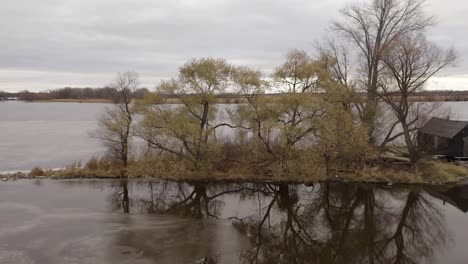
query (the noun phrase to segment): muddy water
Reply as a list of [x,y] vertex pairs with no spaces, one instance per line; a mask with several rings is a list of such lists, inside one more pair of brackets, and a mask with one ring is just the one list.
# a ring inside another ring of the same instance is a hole
[[153,181],[79,180],[39,180],[6,182],[0,182],[0,263],[35,263],[39,264],[90,263],[429,263],[467,263],[468,221],[468,187],[398,187],[344,184],[317,184],[312,186],[280,184],[230,184],[157,182]]

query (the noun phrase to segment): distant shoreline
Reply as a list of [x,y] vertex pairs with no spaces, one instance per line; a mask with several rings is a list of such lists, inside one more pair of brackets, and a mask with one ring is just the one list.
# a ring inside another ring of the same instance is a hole
[[50,103],[93,103],[112,103],[112,100],[106,99],[50,99],[48,100],[39,100],[27,101],[21,100],[21,102],[31,102]]
[[[468,95],[464,96],[454,95],[422,95],[411,96],[408,101],[417,102],[468,102]],[[52,103],[113,103],[112,99],[49,99],[29,100],[25,100],[18,99],[14,100],[0,100],[0,102],[29,102]],[[222,94],[216,97],[217,104],[239,104],[246,103],[246,97],[239,95],[224,95]],[[162,103],[167,104],[181,104],[180,98],[166,97],[162,99]],[[283,94],[265,94],[260,96],[274,98],[278,98]],[[399,99],[395,96],[395,100]]]

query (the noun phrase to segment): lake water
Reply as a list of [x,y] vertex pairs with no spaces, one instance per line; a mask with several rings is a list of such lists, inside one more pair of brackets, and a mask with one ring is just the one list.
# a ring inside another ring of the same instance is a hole
[[[0,172],[5,171],[30,170],[35,166],[49,168],[63,167],[75,161],[87,161],[93,156],[102,155],[105,151],[103,145],[98,141],[89,137],[89,132],[95,129],[100,115],[108,105],[104,104],[76,103],[39,103],[17,102],[0,102]],[[468,102],[447,102],[443,106],[452,110],[453,117],[462,120],[468,120]],[[220,134],[229,135],[229,129],[225,128]],[[234,107],[232,106],[222,105],[222,107]]]
[[82,264],[131,263],[139,264],[154,263],[371,263],[468,263],[468,230],[465,226],[468,222],[468,187],[377,186],[373,185],[328,183],[311,185],[265,184],[242,183],[234,184],[156,182],[147,180],[132,180],[126,183],[115,180],[33,180],[23,181],[0,182],[0,264],[57,264],[78,263]]
[[0,102],[0,171],[30,170],[35,166],[51,168],[63,167],[74,161],[87,160],[94,155],[101,155],[105,150],[101,143],[89,137],[89,132],[96,128],[99,115],[105,110],[106,104],[64,103],[38,103],[16,102]]
[[[127,263],[335,263],[468,263],[468,230],[465,226],[468,222],[468,187],[379,186],[360,184],[316,184],[312,186],[280,184],[233,184],[156,182],[139,180],[124,182],[116,180],[33,180],[0,182],[0,264]],[[0,171],[27,170],[35,166],[51,168],[65,166],[72,162],[103,154],[105,150],[101,143],[87,136],[96,127],[98,116],[106,109],[104,104],[0,102]],[[458,119],[468,120],[468,102],[446,103]]]

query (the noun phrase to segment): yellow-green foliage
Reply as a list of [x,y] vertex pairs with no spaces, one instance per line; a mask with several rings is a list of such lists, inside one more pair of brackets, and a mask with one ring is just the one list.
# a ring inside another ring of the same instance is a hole
[[[242,67],[234,69],[234,85],[237,89],[247,100],[247,104],[239,108],[233,117],[234,124],[246,129],[238,131],[239,144],[250,144],[250,151],[246,151],[244,162],[248,163],[257,161],[264,171],[268,171],[273,175],[300,174],[307,173],[312,176],[317,170],[307,166],[313,161],[316,165],[310,167],[320,167],[320,159],[327,158],[327,165],[339,158],[342,162],[365,161],[372,149],[368,143],[367,129],[358,119],[352,108],[356,98],[354,91],[333,79],[327,70],[330,62],[324,59],[318,60],[311,59],[305,52],[295,50],[288,54],[285,62],[276,69],[272,76],[273,82],[268,85],[261,81],[261,73],[255,70]],[[281,96],[273,97],[264,97],[265,86],[275,85],[275,88],[285,91]]]
[[318,143],[317,148],[331,157],[351,157],[361,159],[365,158],[371,151],[371,147],[369,144],[369,139],[367,133],[367,127],[358,121],[356,116],[350,109],[350,105],[351,92],[342,87],[335,83],[327,85],[323,98],[323,102],[324,116],[319,121],[317,132]]
[[[317,174],[317,163],[313,166],[308,166],[312,161],[317,162],[319,157],[326,155],[331,159],[339,157],[350,157],[364,160],[370,148],[367,144],[366,128],[357,123],[350,107],[354,99],[352,92],[341,86],[331,79],[324,70],[327,66],[321,61],[314,61],[306,52],[294,50],[287,55],[286,62],[276,68],[272,76],[273,83],[266,82],[260,71],[243,67],[234,68],[231,72],[234,87],[248,102],[231,114],[231,127],[237,127],[237,137],[234,142],[244,151],[240,163],[249,166],[257,166],[252,170],[262,172],[269,175],[302,174]],[[191,121],[186,118],[195,110],[190,110],[191,103],[197,100],[197,96],[191,95],[184,104],[185,112],[180,113],[180,119],[176,116],[169,118],[151,118],[156,119],[172,120],[166,126],[188,138],[192,134],[195,138],[199,135],[197,118],[193,118],[194,127],[190,127]],[[270,97],[264,96],[266,87],[276,85],[276,89],[287,91],[280,96]],[[208,158],[209,163],[219,163],[223,160]],[[207,153],[214,153],[216,158],[220,152],[213,149]],[[168,85],[174,90],[181,90],[175,85]],[[174,115],[178,110],[172,109],[168,111]],[[218,142],[218,146],[223,146],[224,142]],[[214,168],[209,166],[202,166],[209,169]],[[321,92],[321,96],[317,96],[317,92]],[[209,115],[211,120],[214,116]],[[228,159],[233,157],[224,157]]]
[[215,137],[217,111],[215,94],[223,92],[227,87],[231,71],[231,67],[225,60],[208,58],[206,59],[192,60],[179,69],[179,78],[161,83],[157,88],[157,92],[161,94],[168,94],[178,97],[182,104],[176,106],[156,104],[149,102],[146,106],[145,114],[140,127],[140,135],[148,142],[150,146],[176,158],[191,170],[204,174],[211,172],[211,167],[219,157],[220,146]]
[[40,167],[35,167],[30,171],[29,176],[45,176],[45,171]]
[[[368,129],[360,119],[355,107],[363,102],[350,84],[346,85],[330,72],[334,62],[326,57],[312,59],[306,52],[295,50],[286,55],[286,61],[274,70],[273,74],[267,78],[258,70],[245,67],[233,67],[224,60],[208,58],[190,61],[181,67],[177,78],[162,82],[157,87],[156,92],[147,94],[145,99],[135,102],[132,110],[142,114],[132,132],[147,143],[148,151],[129,161],[126,169],[114,158],[93,158],[83,165],[78,163],[56,172],[46,172],[57,177],[119,177],[124,170],[127,177],[153,177],[173,179],[239,179],[315,181],[337,176],[368,181],[394,181],[417,182],[428,180],[452,181],[454,177],[462,176],[466,169],[439,163],[418,164],[418,168],[398,167],[386,164],[369,165],[376,151],[369,143]],[[220,108],[216,104],[218,95],[226,91],[228,87],[236,91],[243,99],[244,104],[228,112],[229,120],[221,116]],[[123,134],[119,125],[122,118],[115,116],[107,123],[102,123],[107,128],[105,136],[109,139],[109,133],[118,138]],[[235,136],[228,139],[219,138],[216,131],[223,126],[233,129]],[[179,104],[167,104],[163,98],[168,96],[176,99]],[[283,91],[281,95],[265,95],[265,90]]]

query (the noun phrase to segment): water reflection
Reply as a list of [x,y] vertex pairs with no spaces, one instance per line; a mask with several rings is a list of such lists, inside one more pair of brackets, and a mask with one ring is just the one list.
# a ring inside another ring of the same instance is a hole
[[110,201],[111,207],[113,211],[118,211],[122,210],[124,214],[125,213],[130,213],[130,208],[129,187],[128,189],[129,183],[127,179],[123,179],[118,182],[112,183],[110,188],[114,189],[114,190],[110,196]]
[[[398,199],[390,200],[380,190],[363,186],[352,186],[324,184],[319,191],[310,193],[305,197],[299,200],[288,191],[288,186],[279,186],[260,221],[243,221],[239,229],[251,234],[251,240],[255,247],[243,255],[244,262],[249,263],[419,263],[424,258],[432,256],[434,251],[446,245],[446,231],[442,216],[420,190],[412,190],[404,194],[395,194],[392,198]],[[275,216],[271,208],[276,204],[279,209]],[[271,224],[270,218],[277,218],[277,224]]]
[[[111,201],[113,209],[126,213],[130,212],[159,215],[172,215],[188,219],[229,219],[234,229],[249,242],[246,248],[237,253],[236,263],[418,263],[428,261],[447,247],[450,238],[441,209],[434,202],[431,196],[436,197],[435,193],[443,193],[439,190],[426,190],[419,187],[399,187],[386,189],[381,186],[324,183],[312,186],[279,184],[229,184],[154,182],[121,182]],[[218,258],[216,245],[211,245],[213,253],[197,259],[196,263],[224,263]],[[190,235],[202,235],[192,231]],[[200,228],[191,225],[190,228]]]
[[436,198],[441,200],[445,203],[448,203],[457,208],[464,213],[468,212],[468,186],[464,186],[446,187],[440,186],[442,187],[427,187],[426,189],[429,194]]

